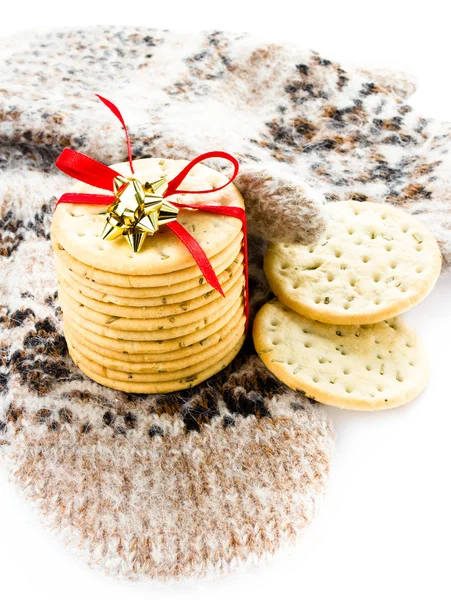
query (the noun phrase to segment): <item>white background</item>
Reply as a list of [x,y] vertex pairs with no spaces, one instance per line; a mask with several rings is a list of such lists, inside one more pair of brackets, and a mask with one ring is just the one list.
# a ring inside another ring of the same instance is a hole
[[[60,544],[44,529],[26,503],[18,497],[12,485],[0,478],[0,598],[67,599],[171,598],[279,598],[332,599],[451,599],[451,488],[450,484],[451,434],[451,370],[449,344],[451,337],[451,276],[443,277],[428,299],[405,317],[421,333],[431,359],[431,381],[426,391],[410,405],[382,413],[359,413],[329,409],[336,427],[337,442],[329,489],[320,514],[302,542],[289,554],[280,554],[267,565],[243,575],[189,586],[135,585],[113,581],[75,561]],[[445,2],[411,2],[288,1],[263,2],[147,0],[121,3],[100,1],[52,2],[43,0],[7,2],[3,0],[0,21],[0,36],[31,28],[119,23],[185,30],[210,28],[251,32],[266,40],[293,41],[347,65],[370,66],[404,70],[416,76],[419,90],[410,102],[427,116],[451,121],[450,20]]]

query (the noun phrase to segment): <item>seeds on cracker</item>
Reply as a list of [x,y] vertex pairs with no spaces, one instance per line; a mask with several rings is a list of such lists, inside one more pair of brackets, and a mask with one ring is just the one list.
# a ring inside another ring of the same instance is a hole
[[407,213],[388,205],[368,202],[344,201],[327,204],[329,223],[324,240],[309,246],[275,243],[269,245],[265,257],[265,272],[273,292],[288,306],[300,314],[327,323],[359,324],[374,323],[400,314],[423,299],[433,288],[440,272],[441,258],[438,246],[434,238],[419,221]]
[[263,306],[257,314],[253,328],[253,337],[256,350],[268,369],[291,388],[302,391],[308,396],[320,402],[343,408],[362,410],[375,410],[395,407],[410,401],[420,393],[427,381],[427,363],[424,352],[414,331],[398,317],[374,324],[360,326],[352,325],[340,326],[340,330],[333,325],[310,320],[293,311],[277,300]]

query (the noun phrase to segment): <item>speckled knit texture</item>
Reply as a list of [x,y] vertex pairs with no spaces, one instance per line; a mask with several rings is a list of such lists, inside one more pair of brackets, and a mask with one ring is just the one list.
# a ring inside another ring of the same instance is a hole
[[324,230],[323,201],[350,198],[390,201],[419,216],[438,237],[447,265],[451,257],[448,195],[450,127],[419,117],[404,101],[413,88],[408,79],[383,73],[350,72],[315,53],[302,51],[292,46],[262,44],[245,35],[210,32],[188,35],[138,28],[109,27],[16,36],[1,42],[0,133],[0,216],[2,325],[0,340],[0,456],[20,488],[40,509],[43,515],[86,560],[110,573],[131,578],[181,579],[225,573],[259,561],[297,538],[313,517],[327,481],[333,442],[331,422],[322,408],[276,381],[255,356],[250,341],[229,369],[190,391],[171,395],[137,396],[106,389],[85,378],[68,357],[62,330],[49,237],[52,212],[57,196],[72,183],[56,171],[53,163],[63,147],[70,146],[108,164],[126,159],[122,130],[94,96],[95,91],[117,102],[129,125],[135,159],[153,155],[188,159],[204,151],[222,149],[239,157],[242,167],[238,183],[244,197],[250,225],[250,281],[253,312],[269,296],[260,261],[265,240],[310,242]]

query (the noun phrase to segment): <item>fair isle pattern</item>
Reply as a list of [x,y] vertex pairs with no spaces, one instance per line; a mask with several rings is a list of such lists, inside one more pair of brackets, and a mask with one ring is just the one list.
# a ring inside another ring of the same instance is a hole
[[449,128],[420,117],[404,102],[412,86],[401,77],[345,71],[338,64],[295,47],[259,44],[247,36],[217,32],[188,35],[138,28],[105,27],[17,36],[1,41],[2,81],[0,92],[0,215],[1,275],[0,392],[0,457],[30,499],[38,505],[43,515],[89,563],[128,578],[174,579],[223,573],[262,559],[296,538],[311,520],[327,480],[333,439],[330,422],[322,408],[276,381],[255,356],[249,344],[227,370],[200,386],[179,394],[144,396],[130,395],[103,388],[83,376],[70,360],[62,333],[49,235],[55,198],[71,183],[54,169],[54,161],[63,147],[70,146],[109,164],[126,159],[122,131],[94,97],[95,91],[117,102],[129,125],[135,158],[156,155],[185,159],[210,149],[221,149],[237,155],[243,165],[238,183],[245,199],[251,230],[250,278],[253,312],[269,297],[261,266],[263,240],[312,242],[325,228],[321,201],[349,198],[392,202],[421,218],[439,239],[446,263],[450,263],[449,207],[447,203]]
[[[79,30],[73,29],[14,36],[2,42],[2,85],[0,91],[0,166],[18,169],[30,168],[53,174],[52,191],[62,182],[53,169],[54,160],[63,147],[70,146],[109,164],[126,160],[123,132],[94,95],[96,91],[118,103],[130,128],[135,158],[155,155],[188,159],[208,149],[221,149],[236,155],[243,165],[238,184],[248,201],[248,212],[257,232],[264,232],[266,238],[308,241],[323,227],[318,199],[389,202],[419,217],[440,242],[446,267],[451,263],[450,192],[451,181],[450,126],[418,115],[404,100],[413,87],[401,78],[391,79],[385,74],[350,71],[322,56],[290,45],[262,44],[245,35],[214,31],[192,35],[135,27],[103,27]],[[260,195],[273,199],[267,206],[264,219],[254,219],[253,197]],[[8,175],[0,182],[8,205],[16,203],[15,184]],[[42,195],[27,200],[33,213],[42,207]],[[278,200],[281,179],[284,183],[283,208]],[[297,192],[286,196],[285,188]]]

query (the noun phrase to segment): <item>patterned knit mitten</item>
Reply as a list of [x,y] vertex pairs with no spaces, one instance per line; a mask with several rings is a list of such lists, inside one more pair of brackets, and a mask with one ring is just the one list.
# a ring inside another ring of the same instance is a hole
[[209,32],[193,36],[138,28],[106,27],[13,37],[1,47],[2,92],[0,96],[0,205],[2,328],[0,335],[0,457],[26,495],[37,503],[42,513],[91,563],[127,577],[179,578],[224,572],[264,557],[295,538],[311,519],[327,478],[332,442],[331,425],[324,409],[276,382],[248,347],[225,372],[186,393],[138,397],[107,389],[87,379],[70,360],[62,334],[49,234],[55,200],[72,182],[54,170],[54,160],[66,145],[109,164],[126,159],[122,130],[95,97],[96,91],[118,103],[129,125],[135,158],[157,155],[189,159],[208,150],[222,149],[238,156],[242,167],[237,183],[245,198],[250,228],[250,274],[253,309],[266,299],[268,292],[261,267],[262,239],[311,242],[324,230],[323,201],[350,197],[397,203],[431,224],[447,259],[450,255],[449,169],[444,168],[450,135],[442,126],[418,117],[401,99],[403,86],[373,80],[371,75],[347,71],[319,55],[289,46],[261,45],[244,35]]

